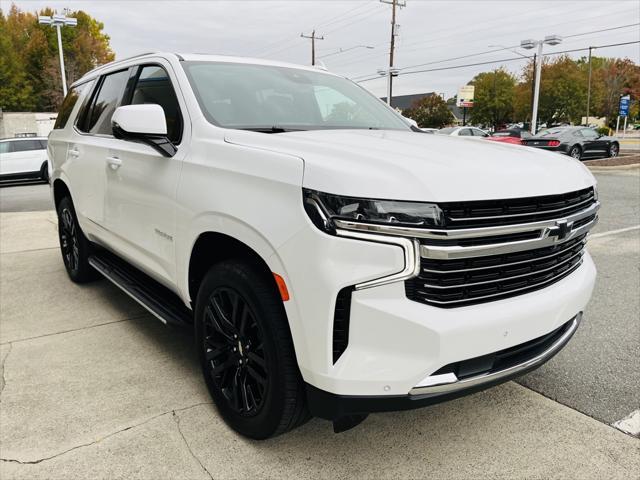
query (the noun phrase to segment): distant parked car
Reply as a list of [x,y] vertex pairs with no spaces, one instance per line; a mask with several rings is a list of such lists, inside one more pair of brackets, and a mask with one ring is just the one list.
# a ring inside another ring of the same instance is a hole
[[47,139],[43,137],[26,137],[24,138],[9,138],[0,140],[0,180],[31,178],[40,178],[47,182],[49,177],[47,158]]
[[472,127],[468,127],[465,126],[461,127],[451,127],[440,129],[436,133],[441,135],[458,136],[489,137],[488,133],[478,128]]
[[616,157],[619,153],[619,142],[613,137],[601,135],[591,128],[583,127],[554,127],[543,131],[533,136],[522,141],[523,146],[524,145],[567,154],[576,159],[584,159],[590,157]]
[[506,130],[500,130],[493,133],[486,139],[503,143],[517,144],[518,145],[522,144],[522,140],[533,136],[528,132],[524,130],[516,129],[510,129]]

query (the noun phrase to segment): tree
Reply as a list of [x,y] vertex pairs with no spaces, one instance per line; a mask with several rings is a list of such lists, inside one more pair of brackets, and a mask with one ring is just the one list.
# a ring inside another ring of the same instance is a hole
[[484,72],[477,75],[470,83],[475,86],[474,101],[474,105],[471,111],[471,122],[475,124],[490,124],[496,129],[513,119],[516,78],[502,67],[490,72]]
[[403,111],[403,115],[416,121],[421,128],[441,128],[449,124],[453,121],[453,116],[448,107],[446,102],[439,95],[431,94],[413,103],[411,108]]
[[[56,30],[50,26],[38,24],[38,15],[51,15],[55,13],[51,8],[44,9],[37,13],[23,12],[13,4],[7,15],[0,8],[0,109],[21,111],[38,111],[58,110],[62,99]],[[67,12],[68,16],[77,18],[77,27],[61,29],[67,82],[70,84],[95,67],[113,60],[115,56],[109,45],[109,37],[103,31],[104,25],[82,11]]]

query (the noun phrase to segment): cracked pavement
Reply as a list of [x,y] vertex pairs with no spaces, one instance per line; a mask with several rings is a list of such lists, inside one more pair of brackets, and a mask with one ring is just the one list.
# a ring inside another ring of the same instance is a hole
[[513,382],[464,398],[420,410],[373,415],[356,429],[335,436],[329,423],[315,419],[289,434],[262,443],[241,438],[224,424],[210,400],[195,358],[191,332],[162,324],[106,280],[79,287],[68,280],[58,252],[54,212],[0,213],[0,479],[173,478],[203,479],[263,477],[276,478],[571,478],[637,478],[640,470],[640,441],[604,423]]

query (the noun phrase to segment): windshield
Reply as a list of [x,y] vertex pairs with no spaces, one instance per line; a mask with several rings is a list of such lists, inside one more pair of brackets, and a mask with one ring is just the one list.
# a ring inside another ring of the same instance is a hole
[[272,133],[300,130],[327,129],[382,129],[409,130],[409,126],[397,115],[386,107],[382,102],[354,83],[343,78],[324,73],[293,68],[237,63],[205,62],[187,62],[182,63],[203,113],[209,122],[226,128],[256,130]]

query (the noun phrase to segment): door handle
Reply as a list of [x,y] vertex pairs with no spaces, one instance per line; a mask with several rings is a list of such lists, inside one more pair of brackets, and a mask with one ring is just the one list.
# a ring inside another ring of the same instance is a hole
[[69,156],[76,158],[80,156],[80,152],[76,149],[70,149],[68,152]]
[[106,158],[106,161],[113,170],[117,170],[122,164],[122,160],[115,156],[110,156]]

